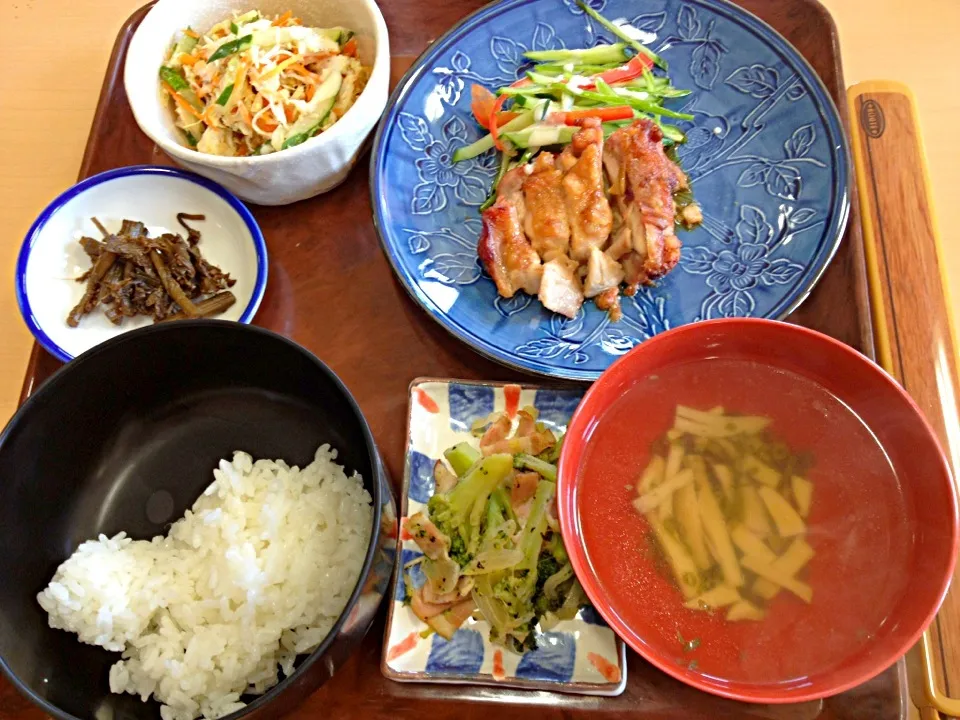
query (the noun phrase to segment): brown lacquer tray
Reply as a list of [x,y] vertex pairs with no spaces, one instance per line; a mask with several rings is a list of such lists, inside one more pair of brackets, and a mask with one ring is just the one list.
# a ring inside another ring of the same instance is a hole
[[[408,387],[412,378],[425,376],[508,381],[529,379],[486,360],[447,334],[409,298],[385,259],[373,226],[368,189],[368,158],[363,158],[345,183],[326,195],[285,207],[252,207],[270,249],[269,283],[255,323],[293,338],[328,363],[355,395],[372,428],[395,483],[402,479]],[[295,712],[294,717],[353,718],[452,718],[525,717],[552,718],[624,716],[684,720],[736,718],[883,720],[905,717],[909,703],[903,661],[868,684],[827,701],[788,706],[755,706],[719,699],[686,687],[630,654],[627,690],[617,698],[574,697],[548,693],[456,686],[400,684],[385,679],[379,670],[383,628],[382,615],[357,653],[333,679]],[[790,319],[833,336],[872,357],[874,348],[856,189],[852,187],[852,212],[846,235],[833,262],[812,295]],[[80,172],[81,178],[119,166],[171,162],[137,129],[122,84],[123,64],[130,38],[148,8],[136,12],[121,29],[108,68]],[[847,111],[836,29],[830,15],[814,0],[743,0],[739,3],[770,24],[796,46],[820,74],[847,122]],[[385,0],[380,4],[390,32],[394,84],[432,40],[482,5],[484,0]],[[23,400],[61,366],[42,349],[34,346],[23,388]],[[0,718],[23,720],[43,715],[0,679]]]

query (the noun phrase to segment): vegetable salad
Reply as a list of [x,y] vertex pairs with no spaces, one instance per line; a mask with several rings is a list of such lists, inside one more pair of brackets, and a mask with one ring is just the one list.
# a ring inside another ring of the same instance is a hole
[[173,105],[176,126],[182,130],[186,144],[203,153],[226,156],[262,155],[293,147],[330,128],[353,105],[366,84],[370,71],[357,57],[357,42],[352,31],[341,27],[325,28],[306,27],[289,11],[273,18],[263,17],[256,9],[217,23],[203,35],[187,27],[177,39],[159,73],[161,88]]
[[[564,547],[555,511],[556,465],[562,441],[537,419],[537,411],[529,406],[518,411],[515,424],[506,413],[498,413],[474,427],[474,434],[480,437],[479,450],[467,441],[448,449],[434,467],[436,490],[424,512],[419,512],[404,521],[404,530],[424,554],[403,568],[408,601],[414,613],[429,626],[423,635],[435,632],[448,640],[471,616],[488,622],[491,641],[519,653],[537,647],[537,633],[549,630],[563,620],[573,619],[588,600],[573,572]],[[418,565],[425,580],[418,588],[412,573]]]

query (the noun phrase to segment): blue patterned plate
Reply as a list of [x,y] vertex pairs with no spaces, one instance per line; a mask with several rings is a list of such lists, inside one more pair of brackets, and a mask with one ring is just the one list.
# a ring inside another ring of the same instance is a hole
[[849,213],[847,145],[835,106],[816,74],[788,42],[756,17],[724,0],[589,0],[608,19],[626,18],[653,38],[649,44],[669,62],[673,85],[694,91],[675,105],[696,117],[685,128],[689,139],[679,153],[705,215],[703,227],[680,236],[685,245],[680,266],[655,287],[623,300],[624,318],[615,324],[589,302],[573,321],[545,311],[535,299],[521,293],[509,300],[501,299],[477,261],[475,249],[480,230],[479,211],[495,176],[496,160],[492,152],[466,163],[452,164],[452,151],[477,139],[481,132],[469,113],[471,83],[497,88],[517,79],[524,50],[591,46],[611,38],[571,0],[505,0],[479,10],[431,45],[396,89],[376,139],[371,171],[371,188],[375,219],[386,253],[409,293],[446,329],[484,355],[518,369],[554,377],[592,381],[618,357],[638,343],[666,329],[702,319],[739,316],[781,318],[799,306],[821,276],[838,245]]
[[[399,681],[476,684],[607,696],[620,695],[626,686],[626,647],[592,608],[583,608],[573,620],[563,621],[538,637],[538,648],[521,656],[489,643],[489,627],[484,621],[468,620],[449,642],[434,634],[424,638],[421,634],[427,628],[403,602],[405,591],[402,577],[403,567],[421,555],[413,540],[399,538],[393,591],[390,601],[381,668],[386,677]],[[552,389],[477,382],[418,379],[411,384],[406,455],[400,516],[406,517],[422,509],[434,491],[433,466],[444,450],[462,441],[479,442],[469,432],[474,421],[506,409],[533,406],[539,410],[539,419],[558,433],[564,430],[583,393],[575,389]],[[419,588],[425,580],[418,568],[411,573],[414,585]]]

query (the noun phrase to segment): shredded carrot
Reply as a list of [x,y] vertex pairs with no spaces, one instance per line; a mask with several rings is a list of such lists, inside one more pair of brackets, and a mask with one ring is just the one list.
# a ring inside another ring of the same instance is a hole
[[266,113],[257,117],[257,127],[262,131],[266,133],[272,133],[278,127],[278,123],[275,119],[267,118]]
[[341,49],[341,53],[346,56],[351,57],[357,57],[357,43],[356,38],[351,38]]
[[249,61],[245,58],[243,58],[238,65],[237,71],[233,82],[234,88],[232,96],[236,96],[238,99],[242,97],[242,93],[246,76],[250,66]]
[[273,23],[274,26],[281,26],[292,17],[292,10],[288,10],[278,17]]
[[181,53],[179,59],[182,65],[191,66],[198,62],[199,58],[187,53]]
[[240,113],[242,118],[247,125],[252,125],[252,116],[249,110],[244,103],[240,102],[239,105]]
[[308,78],[313,79],[318,82],[320,76],[309,70],[303,65],[299,63],[295,63],[288,66],[287,69],[298,73]]
[[242,157],[249,155],[249,150],[246,143],[239,143],[237,147],[237,155]]
[[202,118],[203,122],[210,126],[214,126],[214,121],[211,113],[214,109],[216,107],[215,104],[210,104],[203,113]]
[[292,123],[296,116],[296,108],[293,106],[288,104],[284,106],[284,111],[286,119],[288,123]]
[[336,53],[325,51],[303,55],[304,66],[336,55]]
[[310,102],[314,96],[317,90],[317,86],[313,84],[309,84],[311,85],[307,85],[305,92],[305,101]]
[[200,39],[200,35],[195,31],[190,28],[188,28],[183,31],[186,36],[196,39]]
[[197,118],[202,119],[201,114],[185,99],[178,93],[167,83],[161,80],[161,83],[165,89],[169,92],[174,101],[182,108]]

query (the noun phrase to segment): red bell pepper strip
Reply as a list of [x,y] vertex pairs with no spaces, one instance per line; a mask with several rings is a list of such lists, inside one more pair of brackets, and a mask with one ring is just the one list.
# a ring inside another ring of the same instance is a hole
[[635,116],[632,108],[628,106],[616,106],[612,107],[596,108],[552,113],[547,121],[570,126],[582,125],[585,120],[591,118],[596,118],[603,122],[631,119]]
[[[488,128],[492,137],[495,147],[502,152],[505,148],[499,138],[498,128],[497,115],[502,109],[506,101],[511,96],[505,95],[501,95],[496,100],[488,118]],[[530,79],[525,77],[512,84],[510,87],[520,87],[531,83]]]
[[[601,80],[610,85],[640,77],[646,71],[652,69],[653,65],[653,61],[648,57],[641,55],[637,55],[632,58],[623,66],[606,71],[593,77]],[[596,89],[596,83],[592,82],[580,88],[585,90]]]
[[[471,110],[474,117],[478,124],[485,129],[489,130],[489,119],[494,106],[496,102],[496,96],[481,85],[473,84],[471,90]],[[497,113],[497,125],[501,126],[518,116],[519,113],[511,111],[505,111]]]

